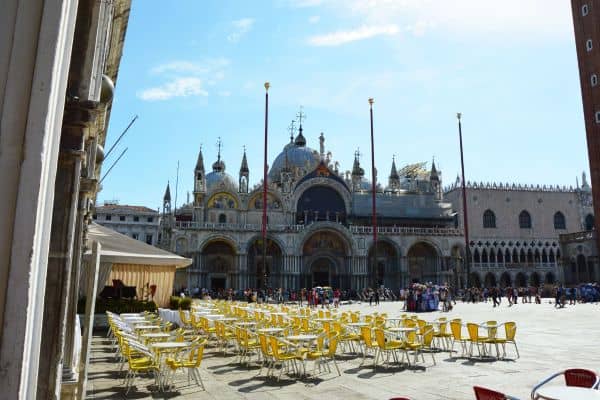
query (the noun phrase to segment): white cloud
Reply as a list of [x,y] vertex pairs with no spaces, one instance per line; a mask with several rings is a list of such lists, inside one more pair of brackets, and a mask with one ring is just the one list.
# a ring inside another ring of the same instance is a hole
[[231,26],[232,24],[232,32],[227,36],[227,40],[233,43],[236,43],[245,35],[252,29],[255,21],[253,18],[243,18],[238,20],[232,21]]
[[155,66],[149,71],[153,75],[157,75],[162,78],[164,83],[137,92],[137,96],[141,99],[147,101],[161,101],[179,97],[198,96],[209,96],[205,86],[214,86],[225,78],[225,71],[231,62],[225,58],[213,58],[200,61],[180,60],[175,60]]
[[208,59],[201,61],[176,60],[153,67],[150,72],[154,74],[165,74],[167,73],[184,74],[200,75],[209,73],[216,70],[221,70],[229,65],[230,61],[225,58],[216,58],[214,59]]
[[208,96],[208,92],[202,88],[202,80],[196,77],[183,77],[171,81],[159,86],[146,89],[137,93],[138,97],[147,101],[158,101],[167,100],[176,97],[205,96]]
[[299,8],[315,7],[320,5],[324,3],[324,1],[322,0],[289,0],[289,2],[292,7]]
[[357,19],[366,25],[373,26],[381,24],[395,24],[416,35],[421,35],[432,29],[458,34],[491,34],[503,38],[509,35],[523,39],[545,36],[555,37],[570,34],[572,27],[570,2],[562,0],[506,0],[499,2],[472,0],[441,1],[437,0],[330,0],[321,2],[315,2],[323,5],[339,16]]
[[231,93],[230,91],[221,91],[217,93],[219,94],[218,95],[222,97],[228,97],[232,94]]
[[314,15],[309,17],[308,22],[311,24],[315,24],[319,22],[320,20],[320,16],[318,15]]
[[354,30],[346,31],[338,31],[336,32],[313,36],[308,39],[308,44],[315,46],[336,46],[352,42],[371,38],[376,36],[387,35],[395,35],[400,31],[397,25],[372,26],[363,26]]

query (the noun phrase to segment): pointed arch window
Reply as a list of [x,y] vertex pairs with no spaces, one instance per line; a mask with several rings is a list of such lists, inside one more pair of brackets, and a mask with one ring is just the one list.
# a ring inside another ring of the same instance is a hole
[[492,211],[488,209],[484,212],[483,217],[483,227],[486,228],[496,228],[496,217],[493,211]]
[[475,249],[473,255],[473,260],[475,263],[479,263],[481,262],[479,250],[477,249]]
[[594,221],[594,215],[590,214],[588,214],[585,219],[585,229],[588,231],[590,231],[594,229],[595,222]]
[[531,229],[532,225],[531,216],[528,211],[524,210],[519,214],[519,225],[521,229]]
[[566,229],[566,222],[565,217],[563,213],[559,211],[557,211],[554,215],[554,228],[557,229]]

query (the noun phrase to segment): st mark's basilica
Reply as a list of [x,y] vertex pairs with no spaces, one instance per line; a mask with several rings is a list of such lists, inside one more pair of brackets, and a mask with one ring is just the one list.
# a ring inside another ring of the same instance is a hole
[[200,149],[194,173],[193,200],[173,212],[171,208],[171,194],[168,185],[164,198],[160,238],[161,246],[193,259],[193,265],[178,273],[174,287],[199,287],[208,289],[278,287],[294,289],[319,285],[354,289],[384,285],[391,288],[402,287],[413,281],[428,282],[456,281],[461,274],[464,245],[462,230],[456,228],[456,218],[452,205],[443,198],[441,175],[434,162],[426,169],[427,163],[412,164],[399,169],[392,159],[387,180],[378,177],[376,197],[378,236],[376,253],[373,244],[371,182],[366,178],[357,152],[351,171],[342,172],[325,147],[324,133],[319,136],[319,150],[308,147],[301,123],[296,134],[273,161],[268,173],[266,262],[263,262],[262,225],[263,195],[262,183],[251,188],[249,184],[249,170],[245,151],[242,157],[237,179],[229,174],[219,152],[210,172],[206,172],[203,154]]

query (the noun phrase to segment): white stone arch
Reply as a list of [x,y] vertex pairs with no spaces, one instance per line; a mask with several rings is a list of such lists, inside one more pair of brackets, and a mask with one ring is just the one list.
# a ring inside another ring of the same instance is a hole
[[402,254],[408,255],[408,253],[412,247],[421,242],[425,243],[433,247],[436,253],[436,256],[440,258],[443,257],[443,253],[438,243],[428,238],[420,237],[418,238],[414,238],[406,247],[405,245],[405,250]]
[[[393,247],[396,252],[397,256],[400,257],[404,254],[401,247],[399,243],[395,241],[391,237],[387,236],[379,236],[379,234],[377,239],[378,243],[379,243],[383,242],[389,244]],[[368,240],[365,244],[366,246],[366,250],[367,254],[369,253],[372,248],[374,244],[373,240],[371,235],[369,242]]]
[[[282,206],[281,210],[271,210],[267,209],[267,212],[288,212],[290,209],[290,205],[284,199],[281,192],[275,188],[275,190],[268,187],[267,190],[268,195],[275,197],[279,201]],[[244,211],[262,211],[262,209],[250,209],[249,206],[251,200],[257,196],[262,196],[263,192],[262,185],[261,186],[253,190],[248,194],[245,202],[241,205],[240,209]]]
[[338,223],[325,221],[311,223],[303,232],[297,243],[298,243],[296,250],[298,254],[302,254],[305,243],[316,231],[332,231],[340,235],[346,243],[347,247],[347,252],[346,256],[351,256],[358,253],[351,233],[344,225]]
[[[286,251],[286,247],[284,242],[278,237],[274,235],[267,233],[267,240],[270,240],[277,244],[280,249],[282,256],[286,256],[290,254]],[[251,246],[258,240],[262,240],[262,234],[255,234],[250,237],[245,243],[243,247],[244,254],[247,254]]]
[[207,245],[212,242],[221,240],[229,243],[234,250],[235,254],[238,255],[242,252],[237,241],[232,237],[228,235],[219,233],[213,233],[202,239],[199,244],[198,248],[198,252],[203,253]]
[[346,216],[349,216],[351,212],[351,195],[346,186],[339,182],[333,179],[320,177],[315,177],[303,182],[296,187],[291,198],[290,207],[293,211],[297,210],[297,203],[304,192],[310,188],[317,186],[325,186],[334,189],[343,199],[345,207]]
[[237,203],[237,208],[234,210],[242,210],[243,202],[238,193],[227,188],[216,187],[210,190],[204,198],[203,205],[208,210],[208,204],[211,199],[217,194],[221,193],[225,193],[234,197]]

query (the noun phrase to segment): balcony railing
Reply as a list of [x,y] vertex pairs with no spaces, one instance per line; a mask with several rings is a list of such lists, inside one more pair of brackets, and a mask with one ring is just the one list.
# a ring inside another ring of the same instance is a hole
[[565,243],[582,242],[592,240],[594,240],[596,236],[596,231],[583,231],[581,232],[577,232],[559,235],[559,239],[561,243]]
[[[176,229],[206,230],[227,231],[261,231],[263,225],[259,224],[212,223],[185,221],[178,221],[174,224]],[[406,227],[377,227],[378,234],[397,235],[444,236],[462,236],[462,230],[453,228],[428,228]],[[289,225],[285,225],[269,224],[266,229],[271,232],[301,232],[310,226],[301,224]],[[370,226],[358,226],[354,225],[349,227],[350,232],[354,234],[372,234],[374,229]]]
[[[401,235],[421,235],[432,236],[430,235],[439,236],[462,236],[463,232],[459,229],[453,228],[429,228],[407,227],[378,227],[377,232],[382,234]],[[373,234],[373,227],[369,226],[355,226],[350,226],[350,232],[357,234]]]
[[551,262],[544,263],[540,262],[536,263],[497,263],[471,263],[472,269],[483,270],[487,270],[510,269],[539,269],[543,270],[555,268],[559,263],[549,263]]

